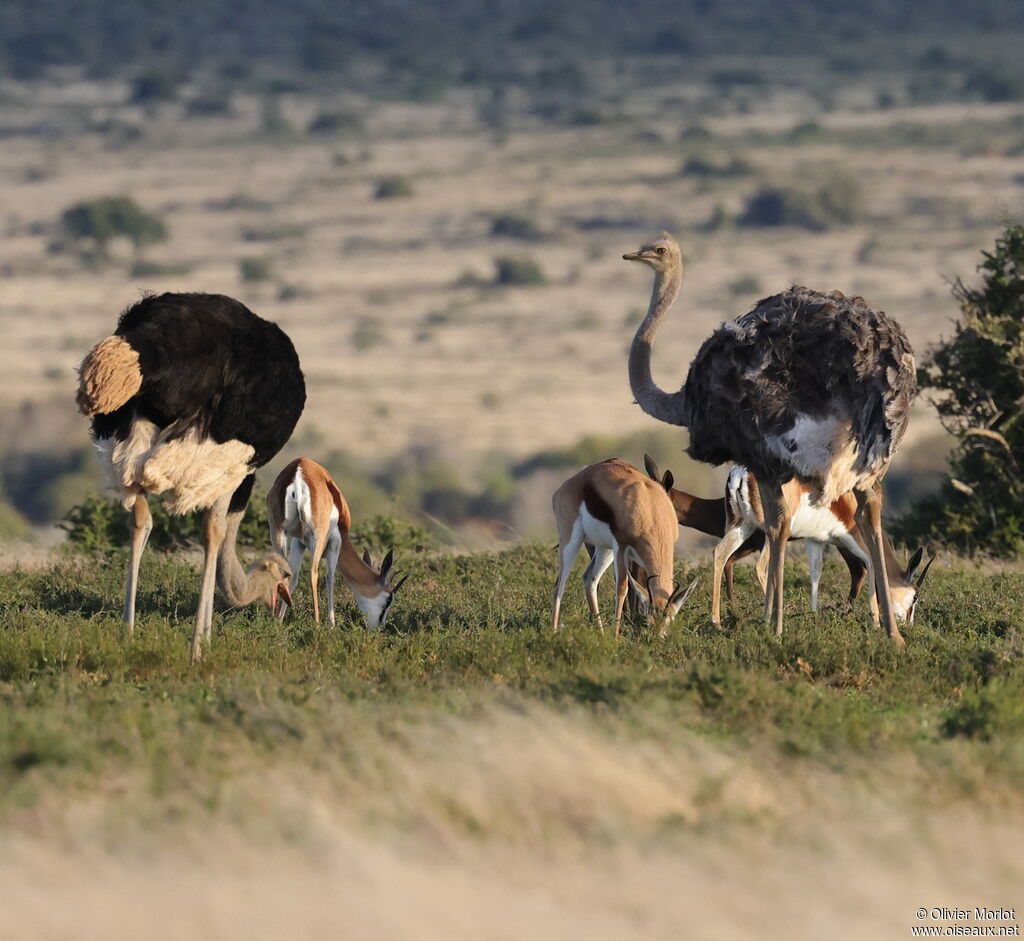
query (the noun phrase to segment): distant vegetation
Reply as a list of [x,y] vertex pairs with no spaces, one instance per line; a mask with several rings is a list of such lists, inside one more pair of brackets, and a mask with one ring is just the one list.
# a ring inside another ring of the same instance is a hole
[[61,225],[65,234],[76,244],[85,244],[89,250],[100,256],[105,256],[110,242],[117,238],[127,238],[137,250],[165,240],[169,234],[166,224],[156,215],[143,209],[129,196],[112,196],[80,202],[66,209],[61,216]]
[[374,199],[383,200],[410,197],[414,195],[414,187],[408,178],[398,175],[381,178],[375,187]]
[[765,186],[752,195],[737,220],[739,225],[761,227],[795,226],[815,231],[823,231],[835,225],[845,225],[856,221],[862,213],[860,189],[853,180],[837,179],[815,190],[809,190],[795,186]]
[[538,286],[546,284],[547,280],[538,263],[532,259],[523,257],[500,257],[495,260],[495,283],[502,286]]
[[[883,57],[903,65],[906,40],[915,34],[1003,32],[1024,27],[1024,7],[1001,0],[979,0],[967,5],[935,0],[900,5],[876,0],[850,5],[831,0],[749,0],[741,5],[715,4],[703,0],[625,5],[608,0],[580,0],[560,5],[534,0],[499,6],[483,14],[477,0],[453,0],[442,5],[399,0],[382,16],[376,0],[356,0],[342,5],[316,0],[284,5],[268,0],[245,0],[229,18],[216,6],[156,0],[143,6],[99,0],[69,8],[66,0],[11,0],[0,8],[0,63],[10,77],[33,78],[55,65],[79,65],[95,76],[121,69],[132,78],[132,99],[145,105],[175,99],[193,72],[216,70],[224,82],[260,84],[273,91],[283,68],[345,76],[347,85],[361,83],[415,101],[433,101],[452,84],[529,84],[577,124],[601,117],[599,110],[575,100],[589,91],[588,73],[579,60],[608,55],[654,55],[687,61],[711,55],[807,54],[808,50],[829,50],[836,69],[847,74],[877,65]],[[967,71],[963,92],[987,101],[1021,97],[1021,69],[988,62]],[[712,76],[721,94],[754,93],[769,80],[756,67],[718,65]],[[964,67],[958,57],[940,48],[922,59],[924,69]]]

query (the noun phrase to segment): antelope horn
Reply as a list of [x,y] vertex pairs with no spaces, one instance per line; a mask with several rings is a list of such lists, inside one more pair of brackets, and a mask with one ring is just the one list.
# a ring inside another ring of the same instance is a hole
[[637,594],[638,598],[642,601],[645,593],[645,589],[627,568],[627,579],[629,584],[633,591]]
[[935,560],[935,556],[932,556],[928,561],[918,577],[916,581],[916,586],[919,590],[923,583],[930,567]]
[[406,574],[396,583],[392,586],[390,590],[393,595],[397,593],[398,591],[408,578],[410,575]]
[[683,604],[694,590],[698,583],[700,577],[695,577],[689,585],[684,589],[676,589],[670,599],[670,603],[680,606]]

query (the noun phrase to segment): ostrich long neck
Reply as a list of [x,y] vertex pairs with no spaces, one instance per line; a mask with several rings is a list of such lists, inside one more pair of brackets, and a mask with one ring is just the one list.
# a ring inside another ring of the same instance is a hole
[[228,603],[233,606],[245,606],[257,600],[265,599],[273,589],[273,576],[266,573],[245,571],[239,561],[236,548],[238,531],[245,511],[236,513],[229,513],[226,518],[225,538],[219,550],[217,562],[217,584]]
[[681,285],[682,273],[680,267],[676,266],[669,270],[656,272],[652,294],[648,312],[638,328],[631,346],[628,363],[631,390],[637,402],[644,411],[659,420],[676,425],[685,425],[684,392],[667,393],[654,383],[651,370],[652,345],[661,322],[678,296]]

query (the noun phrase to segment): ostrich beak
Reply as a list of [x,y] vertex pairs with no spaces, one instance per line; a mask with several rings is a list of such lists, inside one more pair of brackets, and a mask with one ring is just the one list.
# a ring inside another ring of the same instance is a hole
[[641,260],[642,256],[640,252],[629,252],[622,255],[624,260]]

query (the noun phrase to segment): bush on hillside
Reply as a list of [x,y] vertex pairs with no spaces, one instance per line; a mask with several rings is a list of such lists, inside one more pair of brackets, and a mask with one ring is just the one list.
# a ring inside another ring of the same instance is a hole
[[897,525],[897,533],[907,541],[931,540],[968,553],[982,551],[1004,557],[1024,555],[1024,224],[1007,225],[992,251],[983,253],[981,285],[971,288],[957,280],[953,290],[963,312],[952,337],[937,344],[929,351],[918,373],[919,386],[936,392],[934,403],[944,427],[958,440],[949,462],[949,478],[937,492],[915,503]]

